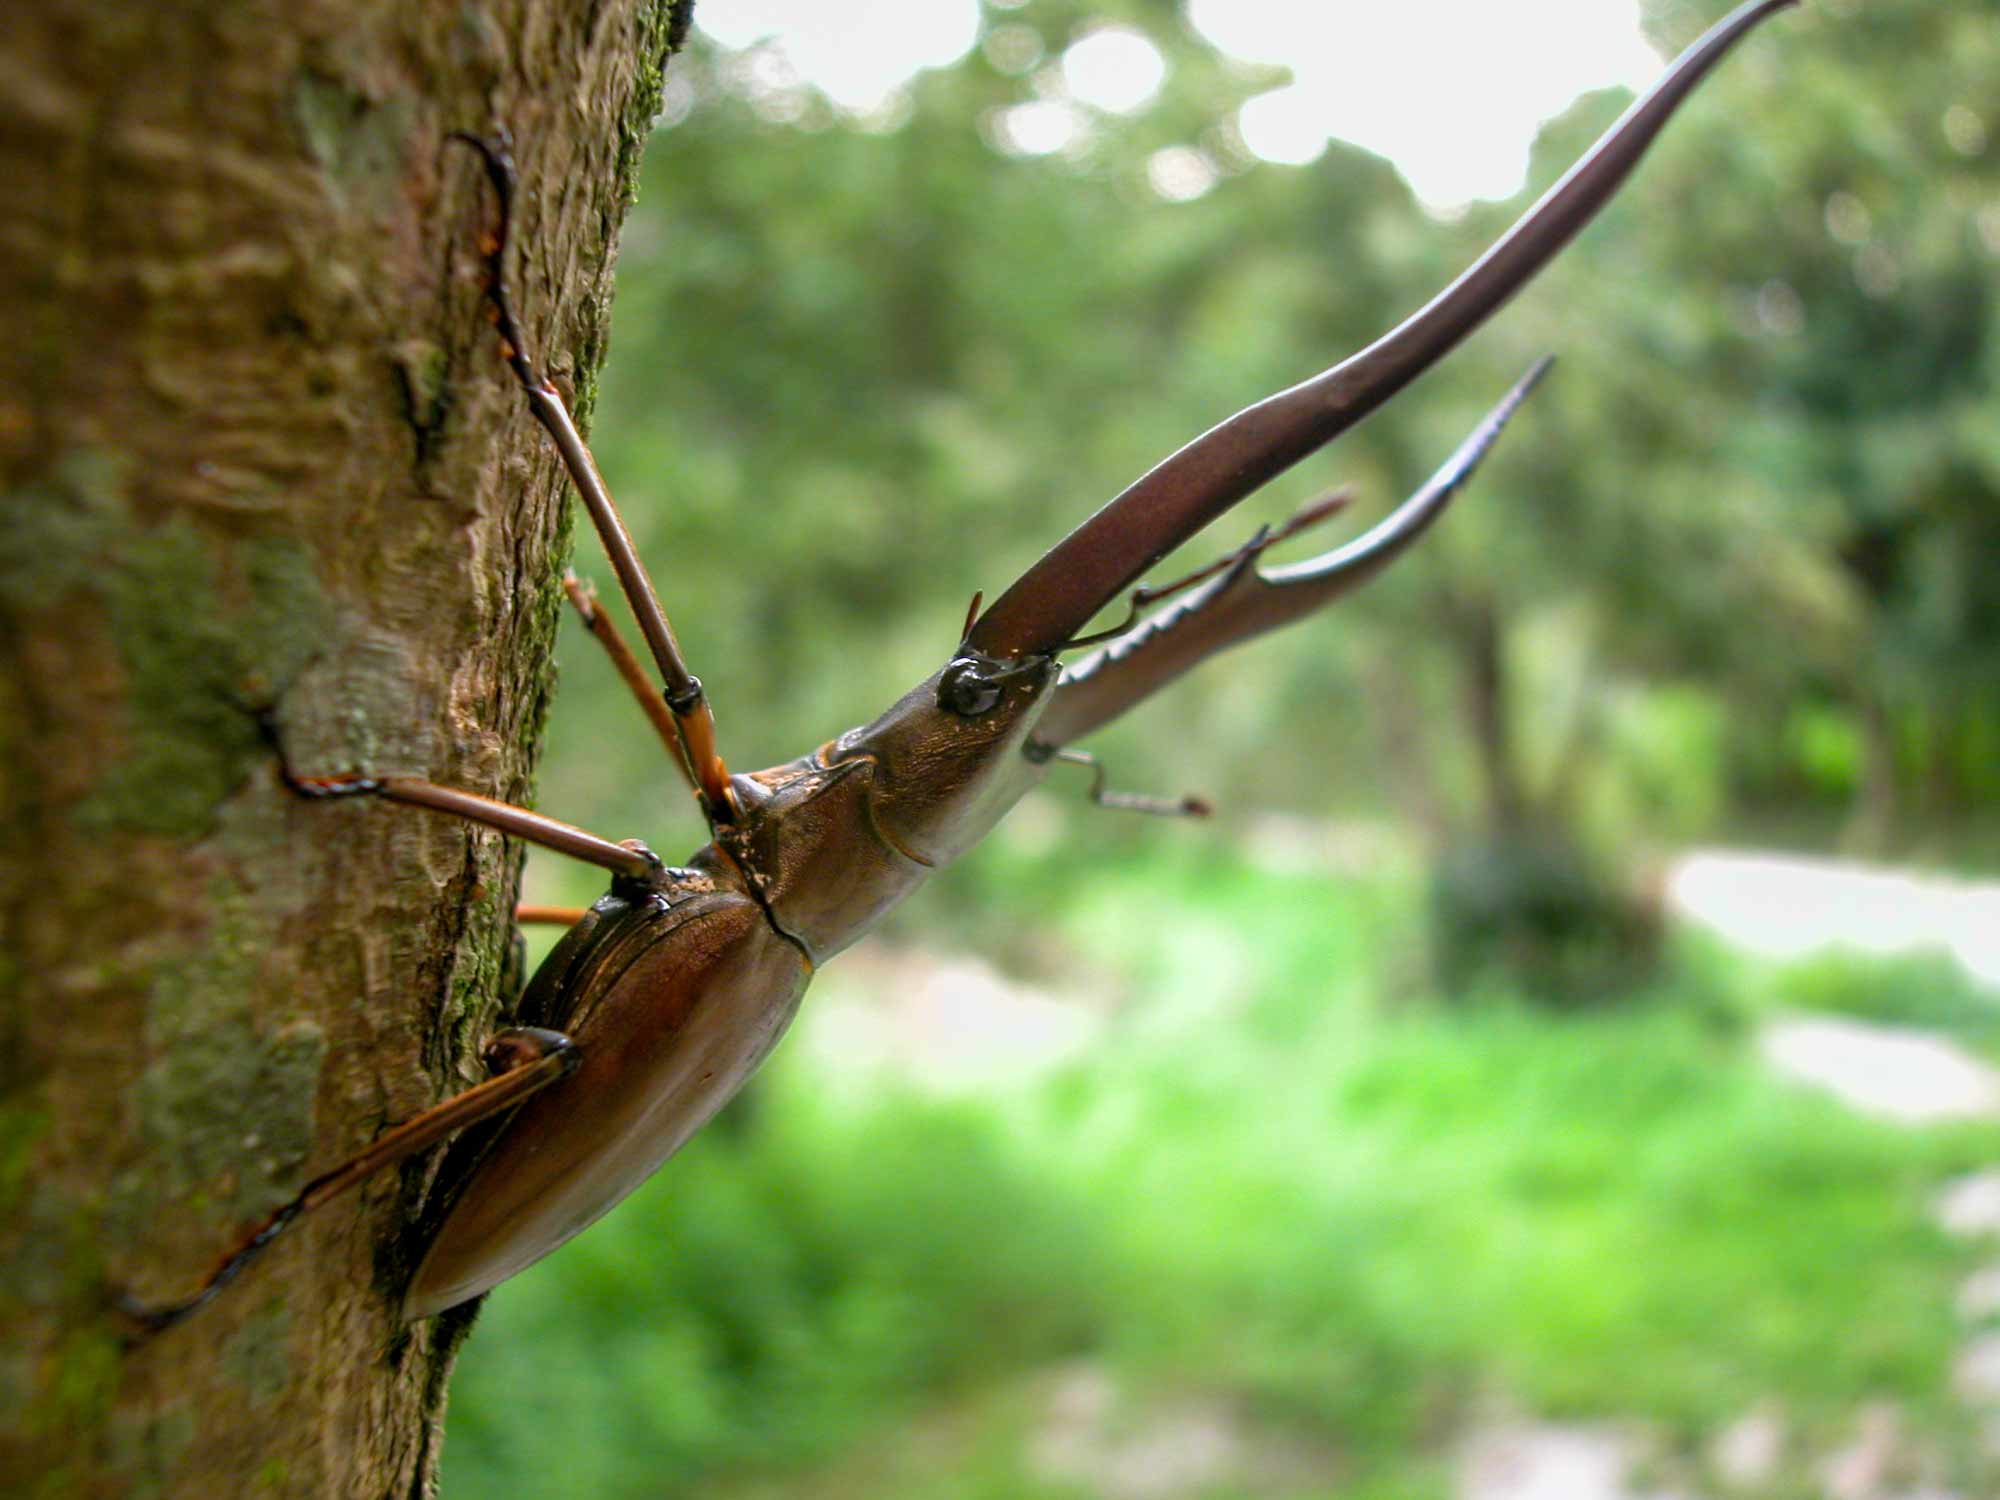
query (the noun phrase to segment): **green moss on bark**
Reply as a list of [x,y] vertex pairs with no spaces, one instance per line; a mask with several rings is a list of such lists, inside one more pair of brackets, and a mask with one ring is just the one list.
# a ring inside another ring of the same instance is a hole
[[152,979],[145,1020],[150,1063],[138,1083],[139,1110],[151,1161],[165,1165],[165,1178],[150,1175],[133,1189],[142,1201],[130,1206],[142,1215],[157,1211],[161,1192],[178,1196],[211,1191],[217,1182],[228,1186],[218,1200],[192,1200],[220,1220],[234,1223],[271,1210],[289,1198],[314,1141],[313,1111],[327,1044],[318,1024],[302,1018],[273,1029],[253,1012],[259,953],[270,936],[243,894],[219,881],[211,894],[216,919],[203,948],[159,965]]
[[390,208],[407,181],[407,156],[416,113],[408,98],[370,99],[340,79],[308,67],[294,77],[289,94],[290,113],[302,145],[324,169],[326,181],[363,210]]
[[167,1479],[195,1439],[197,1429],[195,1415],[186,1405],[176,1405],[155,1414],[115,1413],[109,1431],[111,1449],[108,1466],[125,1482],[128,1500],[154,1500],[166,1492]]
[[50,1125],[50,1116],[44,1108],[30,1107],[0,1108],[0,1214],[12,1214],[21,1202],[28,1186],[30,1161],[33,1147]]
[[324,647],[333,615],[304,547],[286,538],[261,538],[228,549],[234,572],[224,573],[221,546],[186,520],[148,526],[134,517],[128,498],[130,466],[111,452],[92,450],[70,454],[51,471],[54,480],[0,502],[0,603],[23,614],[94,601],[105,619],[128,683],[123,755],[75,812],[84,828],[196,839],[212,831],[218,809],[265,751],[250,712]]
[[288,1308],[281,1302],[272,1302],[245,1320],[222,1348],[221,1363],[224,1375],[241,1390],[252,1407],[266,1405],[283,1393],[291,1377],[290,1341],[292,1321]]

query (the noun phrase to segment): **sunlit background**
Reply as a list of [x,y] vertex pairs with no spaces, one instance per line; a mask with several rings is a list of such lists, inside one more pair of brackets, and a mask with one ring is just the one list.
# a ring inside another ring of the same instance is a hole
[[[989,841],[816,979],[798,1026],[754,1088],[626,1207],[493,1297],[461,1361],[446,1451],[446,1496],[1259,1500],[1979,1500],[1999,1493],[2000,1119],[2000,149],[2000,15],[1917,0],[1817,0],[1774,21],[1702,91],[1599,225],[1445,368],[1186,550],[1199,563],[1338,481],[1360,496],[1330,547],[1413,488],[1532,359],[1561,361],[1458,508],[1411,559],[1334,614],[1222,660],[1092,741],[1118,787],[1215,802],[1201,825],[1097,812],[1063,767]],[[1718,0],[1348,4],[1173,0],[701,0],[623,241],[613,355],[595,402],[595,440],[740,768],[785,760],[879,710],[945,659],[975,589],[992,593],[1129,478],[1212,422],[1363,344],[1465,266],[1722,7]],[[539,807],[673,853],[701,841],[686,795],[589,641],[568,638]],[[537,856],[527,877],[538,900],[588,903],[594,878]]]
[[[1531,6],[1498,6],[1461,0],[1409,0],[1393,6],[1302,6],[1283,0],[1192,0],[1184,14],[1194,32],[1228,58],[1272,69],[1270,85],[1246,99],[1234,122],[1244,146],[1260,160],[1301,166],[1316,159],[1334,137],[1392,160],[1422,202],[1439,213],[1518,193],[1526,181],[1530,145],[1541,126],[1591,89],[1641,88],[1659,72],[1663,58],[1643,37],[1636,0],[1544,0]],[[1002,148],[1037,155],[1072,149],[1094,128],[1098,114],[1125,115],[1145,109],[1163,86],[1167,61],[1144,31],[1108,18],[1083,25],[1057,50],[1034,24],[1004,18],[1024,5],[878,0],[829,7],[800,0],[748,0],[699,12],[702,31],[725,48],[754,53],[774,95],[791,85],[809,87],[858,121],[894,121],[901,91],[918,70],[954,65],[977,45],[996,69],[1031,78],[1031,97],[1003,112],[996,131]],[[1157,164],[1156,185],[1169,196],[1189,194],[1213,179],[1169,159]]]

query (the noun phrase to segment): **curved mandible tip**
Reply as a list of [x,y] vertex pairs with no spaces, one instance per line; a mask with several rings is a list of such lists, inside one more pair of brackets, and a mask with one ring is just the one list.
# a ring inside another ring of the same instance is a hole
[[1445,512],[1492,449],[1504,428],[1555,362],[1546,356],[1535,364],[1484,417],[1426,483],[1373,528],[1349,543],[1304,561],[1260,573],[1249,556],[1193,596],[1151,616],[1130,631],[1069,666],[1035,732],[1049,745],[1062,746],[1121,716],[1195,666],[1232,647],[1315,613],[1368,582],[1409,550]]
[[1161,557],[1256,489],[1364,418],[1448,352],[1530,280],[1609,200],[1682,101],[1742,37],[1764,19],[1798,0],[1750,0],[1704,35],[1610,128],[1594,147],[1468,270],[1423,308],[1362,351],[1314,378],[1247,408],[1163,461],[1072,532],[1026,571],[973,623],[964,643],[971,651],[1001,660],[1053,653]]
[[1487,456],[1510,421],[1556,363],[1555,355],[1544,355],[1534,363],[1484,417],[1426,483],[1373,528],[1346,545],[1314,558],[1272,569],[1262,576],[1268,584],[1283,587],[1312,585],[1315,609],[1362,585],[1407,551],[1446,509]]

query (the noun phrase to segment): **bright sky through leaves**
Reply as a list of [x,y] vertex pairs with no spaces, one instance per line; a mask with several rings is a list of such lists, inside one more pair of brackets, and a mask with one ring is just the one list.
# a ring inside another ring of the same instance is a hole
[[877,110],[905,80],[921,69],[949,65],[969,50],[977,38],[981,14],[976,0],[742,0],[710,0],[696,7],[696,24],[722,46],[740,49],[773,39],[800,76],[841,107],[861,114]]
[[[1426,204],[1444,211],[1477,198],[1508,197],[1522,186],[1535,130],[1585,91],[1615,85],[1643,88],[1663,65],[1639,32],[1638,0],[1399,0],[1395,5],[1298,4],[1296,0],[1187,0],[1187,15],[1199,32],[1232,57],[1290,68],[1295,81],[1251,100],[1237,122],[1246,146],[1273,162],[1308,163],[1333,135],[1390,158]],[[856,114],[876,111],[914,72],[958,60],[978,39],[981,7],[973,0],[707,0],[696,15],[710,37],[733,49],[773,40],[800,78]],[[1077,122],[1069,101],[1114,115],[1144,108],[1163,82],[1161,55],[1138,32],[1111,25],[1086,32],[1060,54],[1063,99],[1043,100],[1006,132],[1017,150],[1061,150]],[[1015,26],[1033,15],[1022,12],[995,22]]]
[[1290,67],[1295,83],[1250,101],[1239,124],[1248,147],[1267,160],[1301,162],[1315,158],[1331,134],[1392,159],[1421,199],[1435,208],[1512,195],[1525,181],[1530,146],[1540,123],[1567,108],[1581,93],[1616,84],[1643,89],[1663,67],[1640,33],[1637,0],[1537,0],[1533,3],[1495,4],[1490,0],[1398,0],[1397,5],[1296,5],[1285,0],[1189,0],[1188,13],[1198,31],[1231,56]]

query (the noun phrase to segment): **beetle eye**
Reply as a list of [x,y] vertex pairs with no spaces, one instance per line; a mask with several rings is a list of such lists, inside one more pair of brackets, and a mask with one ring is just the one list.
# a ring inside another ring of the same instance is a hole
[[1001,699],[1001,688],[987,670],[987,664],[974,657],[960,657],[953,660],[941,674],[936,698],[941,709],[962,717],[973,718],[989,713]]

